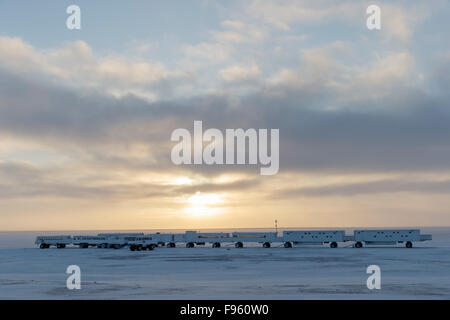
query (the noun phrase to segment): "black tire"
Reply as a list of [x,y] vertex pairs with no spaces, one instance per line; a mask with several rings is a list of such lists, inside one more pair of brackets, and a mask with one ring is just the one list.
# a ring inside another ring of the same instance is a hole
[[136,250],[136,246],[132,245],[130,247],[130,251],[135,251]]
[[194,248],[194,244],[195,243],[190,242],[186,243],[186,248]]
[[406,247],[407,248],[412,248],[413,246],[412,242],[408,241],[408,243],[407,241],[405,245]]
[[41,248],[39,249],[44,249],[48,248],[46,244],[42,243],[41,243],[39,247]]
[[66,245],[64,244],[57,244],[57,248],[60,249],[62,249],[66,247]]
[[173,242],[170,242],[168,245],[169,248],[175,248],[176,246],[177,245]]
[[337,248],[338,246],[337,242],[331,242],[330,245],[331,248]]
[[161,247],[165,246],[165,242],[158,242],[158,246],[162,246]]
[[142,250],[142,246],[141,245],[137,245],[136,248],[137,251],[141,251]]
[[216,243],[213,243],[212,247],[215,248],[220,248],[221,246],[222,245],[218,242],[214,242]]
[[355,243],[355,248],[362,248],[363,246],[362,242],[359,242],[359,241]]
[[235,244],[235,248],[243,248],[243,243],[241,242],[236,242]]
[[264,244],[263,242],[263,248],[270,248],[271,246],[269,242],[265,242]]
[[290,242],[285,242],[284,244],[284,248],[292,248],[292,243]]
[[156,245],[149,245],[148,247],[147,245],[147,250],[151,251],[154,250],[155,246]]

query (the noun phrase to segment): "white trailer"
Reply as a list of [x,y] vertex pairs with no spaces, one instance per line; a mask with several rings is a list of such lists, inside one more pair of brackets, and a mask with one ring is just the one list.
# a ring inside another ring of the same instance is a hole
[[146,235],[142,236],[139,236],[128,239],[127,244],[132,252],[136,250],[138,251],[145,250],[152,250],[156,247],[158,246],[158,242],[159,238],[152,235]]
[[74,236],[73,239],[72,243],[73,245],[77,245],[81,248],[87,248],[90,246],[96,246],[99,248],[103,247],[103,245],[107,243],[107,237],[105,236]]
[[203,245],[207,242],[212,244],[213,248],[219,248],[222,242],[230,242],[230,233],[199,233],[195,231],[186,231],[184,237],[186,244],[186,248],[190,248],[194,247],[194,244]]
[[169,248],[175,248],[177,243],[181,242],[185,242],[185,234],[181,234],[163,233],[157,233],[151,235],[158,239],[158,245],[164,246],[165,244]]
[[144,236],[144,233],[99,233],[97,236],[106,238],[105,242],[100,245],[101,247],[106,248],[111,248],[118,249],[127,245],[129,241],[131,241],[140,236]]
[[412,242],[421,241],[432,240],[432,235],[421,235],[419,229],[384,229],[382,230],[354,230],[353,240],[355,241],[355,248],[361,248],[363,244],[372,245],[394,245],[398,243],[405,243],[406,248],[410,248],[413,246]]
[[231,241],[235,243],[235,248],[242,248],[244,242],[250,242],[263,243],[263,248],[270,248],[272,242],[281,242],[282,240],[278,237],[276,232],[233,232],[232,235]]
[[309,230],[305,231],[293,230],[291,231],[284,231],[282,239],[283,239],[285,249],[286,248],[291,248],[293,244],[328,244],[329,242],[331,248],[335,248],[338,247],[338,243],[346,241],[345,231],[335,230]]
[[38,236],[35,241],[35,244],[40,246],[39,247],[42,249],[48,248],[53,245],[54,246],[58,248],[65,248],[67,244],[68,245],[72,243],[72,239],[70,235],[52,235],[50,236]]

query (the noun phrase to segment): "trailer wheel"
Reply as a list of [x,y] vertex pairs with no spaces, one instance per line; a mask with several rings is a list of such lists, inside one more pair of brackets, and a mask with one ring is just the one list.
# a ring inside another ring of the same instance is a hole
[[361,241],[360,243],[359,241],[355,243],[355,248],[362,248],[363,245]]
[[284,248],[292,248],[292,243],[290,242],[285,242],[284,244]]
[[412,242],[408,241],[408,243],[407,241],[405,245],[406,247],[407,248],[412,248],[413,246]]
[[331,248],[337,248],[338,246],[337,242],[331,242],[330,245]]
[[136,249],[137,248],[133,245],[130,245],[130,251],[135,251]]
[[175,248],[176,246],[177,245],[173,242],[170,242],[168,245],[169,248]]
[[265,242],[263,245],[263,248],[270,248],[271,246],[269,242]]
[[165,242],[161,242],[163,241],[159,242],[158,241],[158,246],[163,246],[161,247],[165,246]]
[[40,245],[40,249],[44,249],[48,248],[46,244],[42,243]]
[[222,245],[218,242],[216,242],[212,244],[212,248],[220,248],[221,246]]
[[243,243],[241,242],[236,242],[235,244],[235,248],[243,248]]
[[193,248],[194,247],[194,243],[190,242],[189,242],[187,243],[186,244],[186,248]]

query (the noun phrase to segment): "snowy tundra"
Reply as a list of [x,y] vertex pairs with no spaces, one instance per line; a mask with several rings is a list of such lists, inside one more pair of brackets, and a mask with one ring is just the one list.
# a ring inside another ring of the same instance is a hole
[[[93,248],[85,249],[74,248],[41,250],[30,246],[14,247],[11,243],[22,236],[5,233],[0,233],[0,299],[450,299],[450,228],[427,231],[433,234],[433,242],[419,243],[413,248],[395,247],[370,247],[358,249],[345,245],[335,249],[326,247],[262,248],[258,246],[238,249],[225,246],[221,248],[199,247],[189,249],[182,247],[173,248],[159,247],[152,251],[132,252],[125,248],[118,250]],[[66,270],[69,265],[78,265],[81,270],[81,290],[68,290],[66,286]],[[381,289],[368,290],[366,283],[369,276],[366,272],[368,265],[378,265],[381,270]]]

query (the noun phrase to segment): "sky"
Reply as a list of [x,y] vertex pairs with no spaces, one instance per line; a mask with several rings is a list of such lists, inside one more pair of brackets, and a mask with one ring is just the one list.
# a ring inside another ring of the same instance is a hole
[[[272,227],[277,219],[279,227],[341,227],[450,226],[450,220],[450,43],[448,39],[450,3],[444,0],[421,1],[267,0],[229,1],[198,0],[184,1],[43,1],[0,0],[0,230],[184,229]],[[276,175],[262,176],[257,165],[175,165],[171,160],[171,132],[178,128],[193,129],[194,120],[202,120],[204,128],[279,129],[280,167]],[[66,8],[74,3],[81,8],[81,30],[68,30]],[[368,30],[366,8],[373,3],[381,8],[381,30]]]

